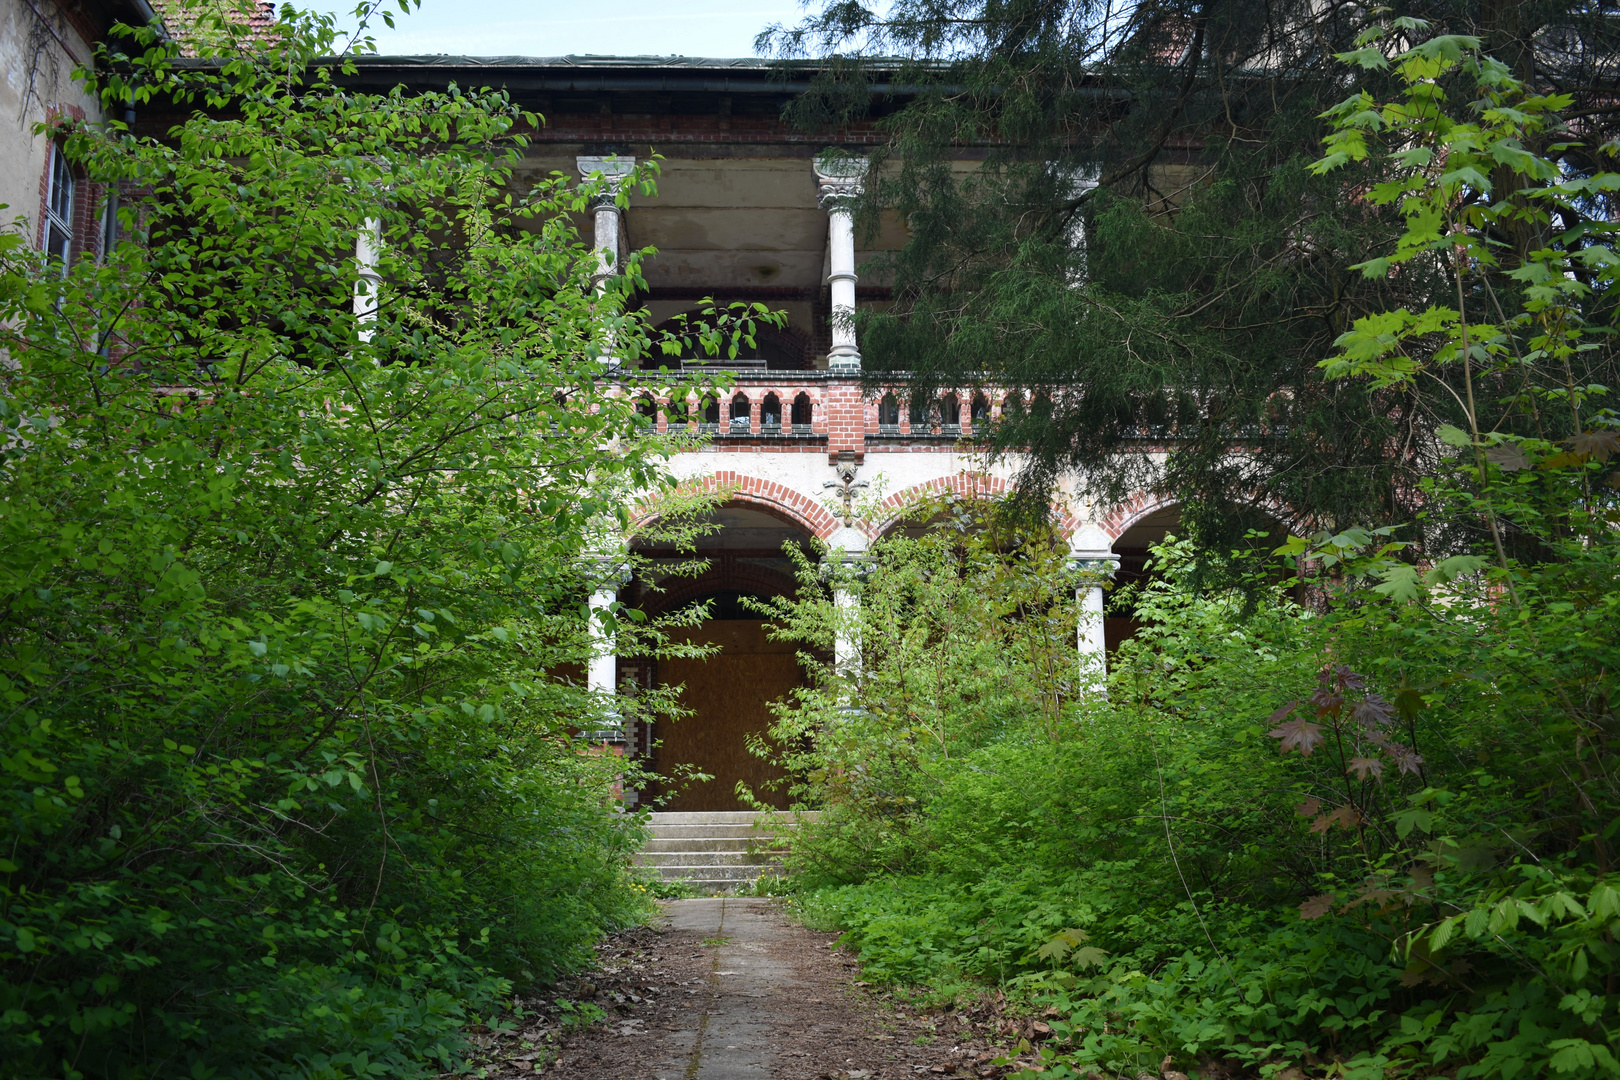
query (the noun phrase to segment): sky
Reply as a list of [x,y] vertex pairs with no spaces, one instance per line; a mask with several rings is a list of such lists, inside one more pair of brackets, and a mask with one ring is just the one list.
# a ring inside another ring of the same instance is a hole
[[758,31],[770,23],[795,24],[804,13],[798,0],[623,0],[614,4],[553,0],[422,0],[421,8],[402,18],[396,14],[396,28],[391,30],[377,19],[373,33],[379,53],[398,55],[424,54],[557,56],[574,53],[724,57],[754,57],[753,40]]

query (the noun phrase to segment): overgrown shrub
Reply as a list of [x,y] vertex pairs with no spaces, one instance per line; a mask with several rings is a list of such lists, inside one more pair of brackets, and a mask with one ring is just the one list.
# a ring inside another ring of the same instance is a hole
[[[0,769],[5,807],[0,874],[0,1074],[23,1077],[338,1077],[429,1075],[454,1065],[463,1024],[495,1007],[512,984],[544,980],[582,961],[603,929],[644,916],[646,898],[627,873],[642,827],[611,795],[622,762],[579,752],[574,733],[661,704],[656,695],[609,701],[566,678],[602,631],[657,647],[657,629],[607,616],[594,628],[585,598],[620,570],[601,538],[623,526],[631,493],[662,491],[671,443],[650,434],[604,378],[612,361],[657,345],[623,303],[638,281],[635,258],[597,289],[592,258],[571,224],[601,189],[552,176],[521,197],[508,188],[527,119],[494,91],[358,96],[334,82],[333,26],[286,9],[276,31],[210,63],[177,63],[173,48],[143,31],[105,65],[104,94],[184,116],[162,139],[68,123],[52,133],[93,180],[120,188],[122,244],[102,258],[44,267],[15,230],[0,237],[0,423]],[[357,305],[356,236],[375,238],[378,303]],[[717,348],[737,326],[724,314],[704,332]]]

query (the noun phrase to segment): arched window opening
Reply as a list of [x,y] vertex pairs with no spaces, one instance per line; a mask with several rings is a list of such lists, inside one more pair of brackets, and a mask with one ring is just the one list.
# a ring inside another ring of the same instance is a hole
[[705,395],[699,402],[700,430],[711,433],[717,432],[720,420],[720,410],[717,398],[713,395]]
[[970,420],[974,430],[978,430],[982,424],[988,423],[990,418],[990,402],[984,393],[976,393],[972,400],[970,407]]
[[1045,392],[1039,392],[1034,398],[1031,409],[1031,414],[1035,419],[1043,421],[1049,420],[1052,414],[1052,402],[1050,396]]
[[761,402],[760,411],[761,429],[762,433],[779,433],[781,428],[782,412],[780,398],[774,393],[768,393]]
[[739,392],[731,399],[729,418],[729,431],[733,434],[748,434],[751,429],[751,401],[745,394]]
[[878,417],[880,434],[897,434],[899,430],[899,414],[898,403],[892,393],[885,393],[879,404]]
[[1003,416],[1022,416],[1024,410],[1024,401],[1021,392],[1014,391],[1008,394],[1003,401]]
[[651,430],[656,428],[657,416],[657,405],[651,397],[643,395],[636,403],[635,410],[640,424],[646,429]]
[[685,429],[688,425],[688,402],[683,398],[671,398],[664,407],[667,428],[676,428]]
[[930,403],[924,398],[914,394],[909,401],[908,412],[908,422],[911,434],[922,435],[929,434],[932,429],[930,421],[929,408]]
[[948,435],[959,435],[961,430],[960,419],[960,401],[954,393],[950,393],[943,398],[941,404],[941,415],[942,433]]
[[811,402],[807,393],[801,392],[793,399],[791,418],[794,434],[808,434],[812,432],[813,415]]

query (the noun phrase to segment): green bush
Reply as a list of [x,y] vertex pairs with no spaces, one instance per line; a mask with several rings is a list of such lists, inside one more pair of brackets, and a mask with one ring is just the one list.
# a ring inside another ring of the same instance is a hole
[[[1365,198],[1400,206],[1408,227],[1394,253],[1364,265],[1372,277],[1418,259],[1454,274],[1459,308],[1369,314],[1344,333],[1323,371],[1420,396],[1425,373],[1462,374],[1469,431],[1443,427],[1424,495],[1434,536],[1455,546],[1415,551],[1387,528],[1338,525],[1281,544],[1285,576],[1252,555],[1200,552],[1173,540],[1155,550],[1158,578],[1131,598],[1145,628],[1113,657],[1105,701],[1072,661],[1054,671],[1051,624],[1071,586],[1045,533],[974,532],[974,514],[919,516],[942,524],[916,540],[897,535],[874,546],[865,576],[848,570],[835,584],[861,592],[862,613],[811,590],[775,609],[784,634],[825,651],[836,636],[861,642],[860,663],[820,669],[817,684],[783,706],[775,735],[805,803],[827,811],[795,837],[798,901],[808,918],[841,929],[876,977],[950,989],[995,982],[1060,1015],[1042,1052],[1043,1076],[1134,1075],[1164,1063],[1274,1075],[1293,1065],[1320,1076],[1591,1077],[1620,1075],[1620,881],[1615,862],[1620,790],[1614,746],[1620,648],[1620,548],[1615,535],[1620,435],[1603,386],[1574,383],[1575,354],[1613,348],[1603,318],[1617,270],[1613,225],[1587,216],[1620,182],[1612,172],[1571,178],[1527,148],[1570,135],[1556,115],[1565,99],[1535,95],[1468,38],[1436,37],[1389,59],[1376,27],[1347,63],[1394,67],[1405,93],[1387,104],[1360,93],[1330,114],[1335,129],[1321,171],[1362,162]],[[1391,29],[1420,38],[1423,24],[1397,19]]]
[[[644,432],[630,401],[609,392],[610,359],[659,346],[623,304],[639,279],[634,258],[599,291],[573,221],[601,190],[552,176],[520,198],[509,190],[526,118],[494,91],[365,97],[334,83],[332,23],[287,11],[277,31],[212,64],[182,63],[147,31],[110,60],[107,100],[176,109],[183,119],[160,140],[68,123],[52,133],[93,180],[120,186],[122,243],[104,259],[43,267],[16,231],[0,236],[0,320],[6,353],[0,439],[0,795],[0,1074],[22,1077],[341,1077],[426,1075],[454,1067],[464,1025],[497,1008],[510,989],[578,966],[606,928],[643,918],[649,901],[628,870],[643,828],[611,795],[621,762],[578,752],[575,732],[669,704],[657,695],[612,700],[568,680],[602,631],[656,650],[659,629],[608,612],[594,628],[585,598],[620,571],[601,538],[622,529],[630,493],[663,491],[671,443]],[[381,293],[374,317],[356,309],[356,236],[376,223]],[[725,315],[704,331],[716,348],[735,327]]]

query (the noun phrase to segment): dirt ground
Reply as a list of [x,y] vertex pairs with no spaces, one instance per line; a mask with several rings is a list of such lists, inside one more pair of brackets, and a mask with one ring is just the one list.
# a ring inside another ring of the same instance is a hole
[[536,1012],[529,1023],[475,1037],[484,1049],[476,1075],[505,1078],[542,1075],[570,1080],[890,1080],[933,1076],[1000,1077],[1033,1063],[1029,1048],[1044,1035],[1042,1022],[1004,1018],[992,1001],[974,1008],[922,1011],[898,1002],[860,980],[856,960],[834,947],[835,935],[812,932],[786,919],[769,900],[716,898],[669,902],[661,924],[616,935],[600,948],[598,969],[559,989],[559,996],[594,1004],[606,1015],[586,1027],[550,1006]]

